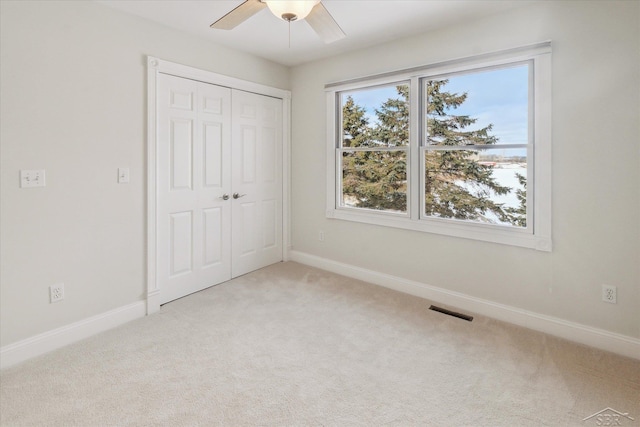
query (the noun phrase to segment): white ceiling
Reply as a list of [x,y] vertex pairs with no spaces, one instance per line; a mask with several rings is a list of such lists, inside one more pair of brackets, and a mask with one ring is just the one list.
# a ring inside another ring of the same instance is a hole
[[287,66],[292,66],[427,31],[439,27],[477,18],[521,6],[532,2],[519,0],[322,0],[325,6],[347,35],[344,39],[325,46],[305,21],[291,23],[291,44],[289,48],[289,31],[288,24],[272,15],[267,8],[230,31],[210,29],[209,25],[243,2],[243,0],[97,0],[101,4],[163,24],[207,39],[213,42],[259,56]]

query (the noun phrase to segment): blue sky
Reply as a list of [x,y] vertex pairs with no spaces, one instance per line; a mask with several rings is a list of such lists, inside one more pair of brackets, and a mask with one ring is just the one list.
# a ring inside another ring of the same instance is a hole
[[466,100],[459,108],[452,110],[452,114],[461,115],[467,115],[479,119],[473,127],[480,128],[493,123],[493,134],[499,138],[499,144],[527,143],[528,101],[528,68],[525,64],[517,67],[506,68],[450,77],[446,89],[451,92],[462,93],[466,91],[468,95]]
[[[445,87],[447,91],[458,93],[468,92],[467,100],[458,108],[451,111],[453,115],[468,115],[479,120],[472,128],[480,128],[493,123],[493,134],[499,138],[498,144],[527,144],[528,98],[528,65],[520,66],[449,76],[449,82]],[[349,93],[357,104],[366,108],[370,123],[375,122],[375,111],[386,99],[398,97],[394,85],[389,87],[383,87]]]

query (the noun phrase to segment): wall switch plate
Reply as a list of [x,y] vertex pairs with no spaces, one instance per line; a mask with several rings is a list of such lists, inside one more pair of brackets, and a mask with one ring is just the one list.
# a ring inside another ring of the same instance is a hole
[[64,299],[64,285],[63,283],[59,283],[50,286],[50,302],[53,303],[58,302]]
[[20,170],[20,188],[39,187],[45,187],[45,170]]
[[118,183],[129,183],[130,177],[130,175],[129,168],[118,168]]

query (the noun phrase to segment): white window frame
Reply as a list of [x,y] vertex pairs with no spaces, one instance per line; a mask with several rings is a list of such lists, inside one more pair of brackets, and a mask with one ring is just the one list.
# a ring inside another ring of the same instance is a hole
[[[373,152],[392,151],[407,152],[407,161],[411,156],[410,152],[411,148],[411,143],[405,146],[383,147],[367,147],[363,148],[359,147],[343,147],[342,144],[343,133],[341,129],[336,128],[336,157],[336,178],[343,172],[342,155],[345,152],[359,152],[368,151]],[[359,208],[345,207],[341,206],[341,202],[343,193],[342,180],[337,179],[337,192],[336,209],[355,209],[368,211],[376,215],[384,214],[394,217],[408,218],[410,213],[412,186],[412,182],[409,178],[411,170],[410,162],[407,162],[406,168],[407,168],[407,212],[396,212],[366,208]],[[337,123],[342,123],[342,103],[338,94],[336,97],[337,107],[336,114],[338,114]],[[411,85],[412,81],[394,81],[386,83],[384,86],[394,87],[398,85]],[[375,85],[371,87],[366,85],[366,88],[373,88],[380,87],[380,85]]]
[[[352,221],[516,246],[549,252],[552,248],[551,231],[551,165],[551,42],[547,41],[533,45],[443,62],[380,75],[325,85],[327,104],[327,185],[326,214],[327,218]],[[527,210],[527,228],[503,226],[440,218],[422,217],[424,197],[421,190],[424,184],[423,161],[421,138],[420,96],[423,79],[483,69],[499,68],[526,62],[530,63],[530,123],[527,153],[528,165],[527,202]],[[394,83],[400,81],[410,81],[410,128],[409,161],[407,165],[408,187],[407,216],[367,209],[344,207],[340,206],[341,194],[340,124],[341,114],[339,97],[341,92]]]

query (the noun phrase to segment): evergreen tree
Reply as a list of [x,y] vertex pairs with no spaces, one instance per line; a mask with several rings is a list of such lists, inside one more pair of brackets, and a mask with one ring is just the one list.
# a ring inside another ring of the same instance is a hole
[[361,147],[370,145],[371,134],[368,121],[365,116],[366,110],[356,104],[351,96],[348,96],[343,108],[343,146],[348,147]]
[[460,150],[459,147],[473,145],[479,146],[497,144],[497,137],[490,135],[492,125],[473,130],[468,128],[478,120],[465,115],[454,115],[449,113],[464,103],[467,97],[467,93],[459,94],[447,92],[442,90],[449,80],[428,81],[427,88],[428,103],[427,108],[427,145],[453,147],[453,150],[427,150],[425,156],[425,213],[431,216],[469,220],[485,220],[487,212],[492,212],[503,222],[508,222],[510,218],[499,203],[492,202],[491,193],[502,195],[511,192],[509,187],[500,186],[492,176],[492,167],[478,162],[474,150]]
[[[492,125],[476,129],[471,129],[477,120],[466,115],[455,115],[450,113],[465,102],[467,94],[451,93],[443,90],[449,80],[429,81],[427,87],[428,101],[426,115],[428,129],[427,144],[440,147],[454,147],[450,150],[425,150],[425,213],[435,217],[485,221],[488,213],[492,213],[501,221],[520,226],[526,222],[526,192],[522,195],[518,189],[519,208],[506,208],[492,200],[492,194],[503,195],[511,192],[510,188],[499,185],[493,176],[492,166],[478,163],[476,151],[459,148],[472,145],[480,146],[497,144],[497,137],[491,135]],[[364,208],[407,211],[407,172],[406,151],[386,151],[346,152],[343,156],[343,196],[351,205]],[[371,127],[365,115],[365,110],[348,97],[343,106],[343,139],[345,147],[399,147],[409,145],[409,89],[407,85],[397,86],[398,97],[387,99],[375,113],[378,121]]]
[[[343,165],[343,182],[342,180],[344,204],[360,207],[366,207],[362,200],[366,200],[364,187],[370,182],[370,176],[368,176],[368,160],[365,152],[344,152],[342,161]],[[369,127],[368,119],[365,116],[366,111],[355,103],[349,95],[343,107],[343,146],[355,148],[360,147],[366,147],[371,145],[371,131]]]
[[526,177],[519,173],[516,173],[516,176],[520,185],[522,188],[516,190],[516,196],[520,205],[516,208],[509,207],[504,209],[510,216],[510,222],[515,225],[521,227],[526,227],[526,200],[527,196],[526,189],[527,181]]
[[[402,151],[361,151],[343,153],[343,195],[346,203],[359,207],[372,209],[405,211],[407,202],[406,187],[406,153]],[[408,145],[408,107],[406,99],[388,99],[376,114],[381,123],[373,127],[369,126],[364,109],[354,103],[352,98],[348,97],[343,106],[343,146],[348,147],[366,147],[375,148]]]
[[406,85],[400,85],[396,87],[399,97],[387,100],[381,105],[380,109],[375,111],[378,120],[378,124],[373,131],[373,135],[376,141],[381,145],[390,147],[399,146],[407,146],[409,143],[409,87]]

